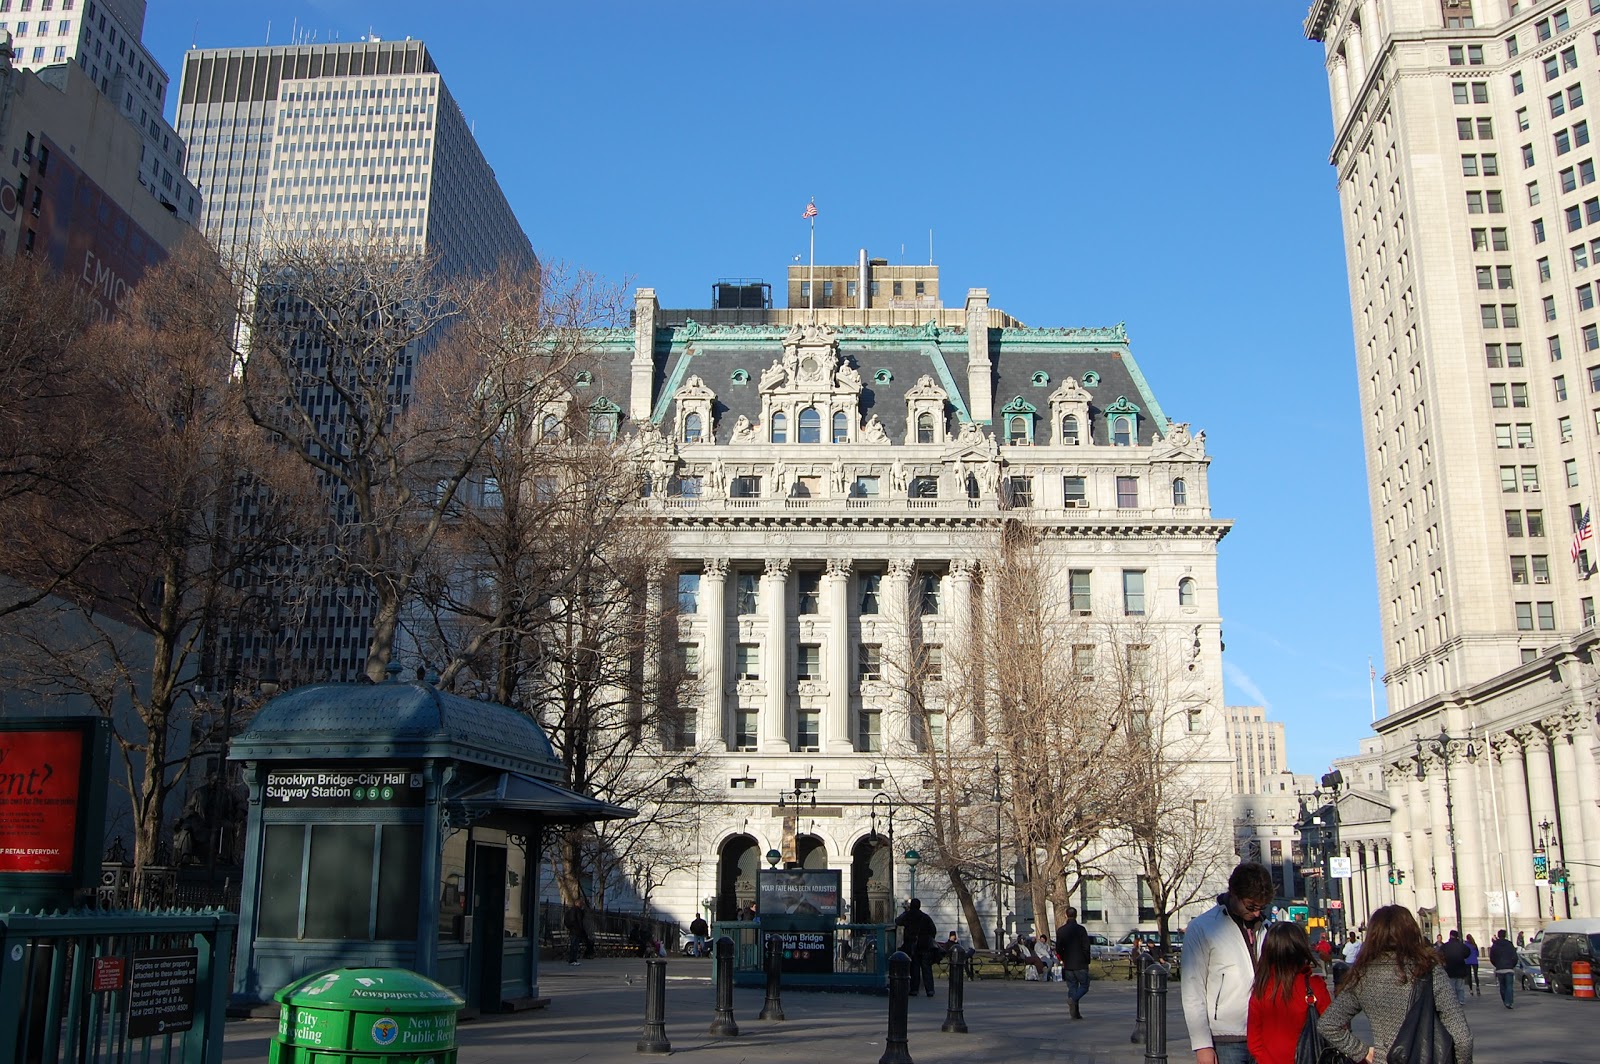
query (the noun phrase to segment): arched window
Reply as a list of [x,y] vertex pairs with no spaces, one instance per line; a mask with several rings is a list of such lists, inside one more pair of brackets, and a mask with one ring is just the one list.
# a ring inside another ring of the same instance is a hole
[[1194,579],[1189,577],[1185,577],[1180,580],[1178,587],[1179,606],[1196,606],[1196,583]]
[[1181,478],[1175,478],[1172,482],[1172,501],[1174,506],[1187,506],[1187,488],[1185,479]]
[[777,443],[787,443],[787,418],[784,412],[775,412],[771,418],[770,442]]
[[917,416],[916,425],[916,439],[918,443],[934,443],[934,421],[931,413],[924,412]]
[[541,430],[541,434],[544,438],[551,439],[559,438],[560,430],[560,422],[558,417],[553,414],[546,414],[542,421]]
[[703,430],[701,416],[697,413],[690,413],[684,418],[683,438],[686,443],[701,442]]
[[1074,415],[1067,415],[1062,418],[1061,433],[1063,445],[1076,446],[1080,444],[1078,418]]
[[808,407],[800,412],[798,424],[798,442],[803,444],[812,443],[820,443],[821,437],[821,417],[819,411],[814,407]]
[[1113,420],[1113,446],[1132,446],[1132,430],[1133,422],[1131,418],[1124,416],[1119,416]]
[[848,421],[847,416],[842,410],[834,413],[832,420],[832,443],[848,443]]
[[1012,444],[1024,444],[1028,443],[1027,421],[1025,417],[1019,415],[1010,418],[1007,424],[1007,443]]

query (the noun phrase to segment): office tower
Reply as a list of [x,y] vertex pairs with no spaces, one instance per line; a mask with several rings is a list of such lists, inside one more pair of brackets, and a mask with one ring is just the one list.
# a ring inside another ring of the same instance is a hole
[[1283,722],[1267,720],[1265,708],[1257,706],[1230,706],[1225,708],[1228,723],[1227,736],[1234,763],[1235,790],[1242,795],[1266,793],[1268,781],[1287,771],[1285,735]]
[[1393,862],[1406,878],[1395,897],[1446,923],[1482,929],[1504,919],[1530,930],[1543,916],[1577,907],[1571,891],[1533,870],[1540,838],[1585,893],[1600,862],[1600,813],[1593,702],[1600,693],[1593,664],[1597,551],[1582,522],[1600,498],[1600,313],[1600,195],[1589,103],[1600,95],[1600,3],[1490,0],[1316,0],[1304,24],[1305,35],[1324,46],[1334,129],[1332,151],[1344,228],[1383,629],[1387,714],[1378,722],[1394,819]]
[[207,195],[201,227],[232,263],[247,263],[265,239],[337,238],[340,234],[372,232],[438,254],[446,271],[487,271],[504,258],[531,263],[533,252],[471,130],[422,41],[372,41],[357,43],[191,50],[183,61],[177,128],[190,146],[188,173]]
[[21,69],[41,72],[53,66],[75,62],[91,81],[141,133],[144,146],[135,171],[139,182],[154,199],[188,223],[197,220],[200,196],[184,173],[184,143],[163,117],[168,79],[162,67],[145,48],[141,40],[146,8],[145,0],[0,0],[0,30],[12,33],[14,64]]
[[[192,50],[184,56],[177,127],[189,144],[188,173],[206,194],[201,226],[231,268],[247,279],[271,256],[274,243],[378,241],[437,255],[442,274],[485,273],[502,262],[531,266],[536,257],[423,42],[371,40],[356,43]],[[296,678],[352,680],[363,673],[370,632],[372,599],[363,583],[329,581],[298,589],[292,602],[273,591],[274,614],[245,635],[245,646],[218,651],[248,664],[266,656]],[[340,397],[324,382],[310,399],[333,424]],[[321,352],[308,331],[304,358],[315,360]],[[349,501],[334,491],[331,513]],[[256,313],[275,313],[269,301],[261,301]],[[292,575],[273,586],[297,585]]]
[[[641,505],[669,531],[669,585],[677,587],[677,658],[699,691],[686,718],[658,737],[666,757],[692,750],[705,768],[697,851],[653,890],[653,902],[685,921],[704,907],[726,919],[755,898],[756,872],[769,848],[795,866],[845,869],[844,896],[856,921],[891,919],[915,878],[904,854],[916,817],[902,807],[897,848],[884,835],[888,812],[923,793],[918,759],[951,736],[980,763],[984,781],[999,746],[970,713],[950,712],[949,676],[980,672],[968,642],[999,603],[1001,532],[1037,537],[1061,596],[1048,624],[1073,633],[1057,666],[1078,676],[1168,677],[1156,714],[1186,751],[1180,772],[1193,774],[1196,801],[1217,811],[1216,860],[1228,857],[1230,769],[1223,710],[1216,549],[1229,524],[1211,516],[1204,435],[1168,418],[1135,361],[1123,328],[1029,329],[989,303],[987,290],[970,290],[962,307],[924,306],[913,319],[893,305],[770,308],[731,292],[726,307],[665,310],[652,289],[637,291],[632,329],[596,335],[592,371],[579,375],[569,419],[607,438],[629,436],[653,489]],[[1125,848],[1108,857],[1078,883],[1074,898],[1091,929],[1119,934],[1153,916],[1142,876]],[[942,929],[962,919],[946,881],[924,869],[925,896]],[[993,928],[997,900],[989,887],[977,903],[985,928]],[[817,276],[856,277],[856,267],[817,267]],[[1006,919],[1015,921],[1018,897],[1007,888]]]

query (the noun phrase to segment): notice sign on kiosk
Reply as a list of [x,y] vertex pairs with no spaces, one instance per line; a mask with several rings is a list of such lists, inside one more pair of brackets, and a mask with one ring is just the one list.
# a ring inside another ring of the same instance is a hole
[[758,877],[758,904],[763,939],[777,938],[782,944],[782,971],[786,973],[829,973],[833,971],[835,931],[840,913],[842,874],[839,870],[762,870]]

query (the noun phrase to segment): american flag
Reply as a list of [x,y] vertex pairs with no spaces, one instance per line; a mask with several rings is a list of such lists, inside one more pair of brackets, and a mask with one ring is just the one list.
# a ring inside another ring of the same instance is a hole
[[1592,538],[1593,534],[1590,510],[1585,509],[1577,524],[1571,547],[1571,556],[1574,563],[1578,562],[1585,543]]
[[803,218],[808,219],[814,218],[818,215],[818,211],[813,200],[808,205],[803,214]]

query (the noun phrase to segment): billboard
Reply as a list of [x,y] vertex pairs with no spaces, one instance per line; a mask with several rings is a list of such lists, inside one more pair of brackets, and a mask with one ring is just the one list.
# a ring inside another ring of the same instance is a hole
[[22,908],[39,904],[67,904],[93,890],[97,882],[104,825],[106,780],[109,765],[110,723],[102,717],[0,717],[0,893]]
[[839,918],[842,877],[840,870],[785,869],[781,870],[762,870],[758,877],[758,911],[762,916],[781,915]]

